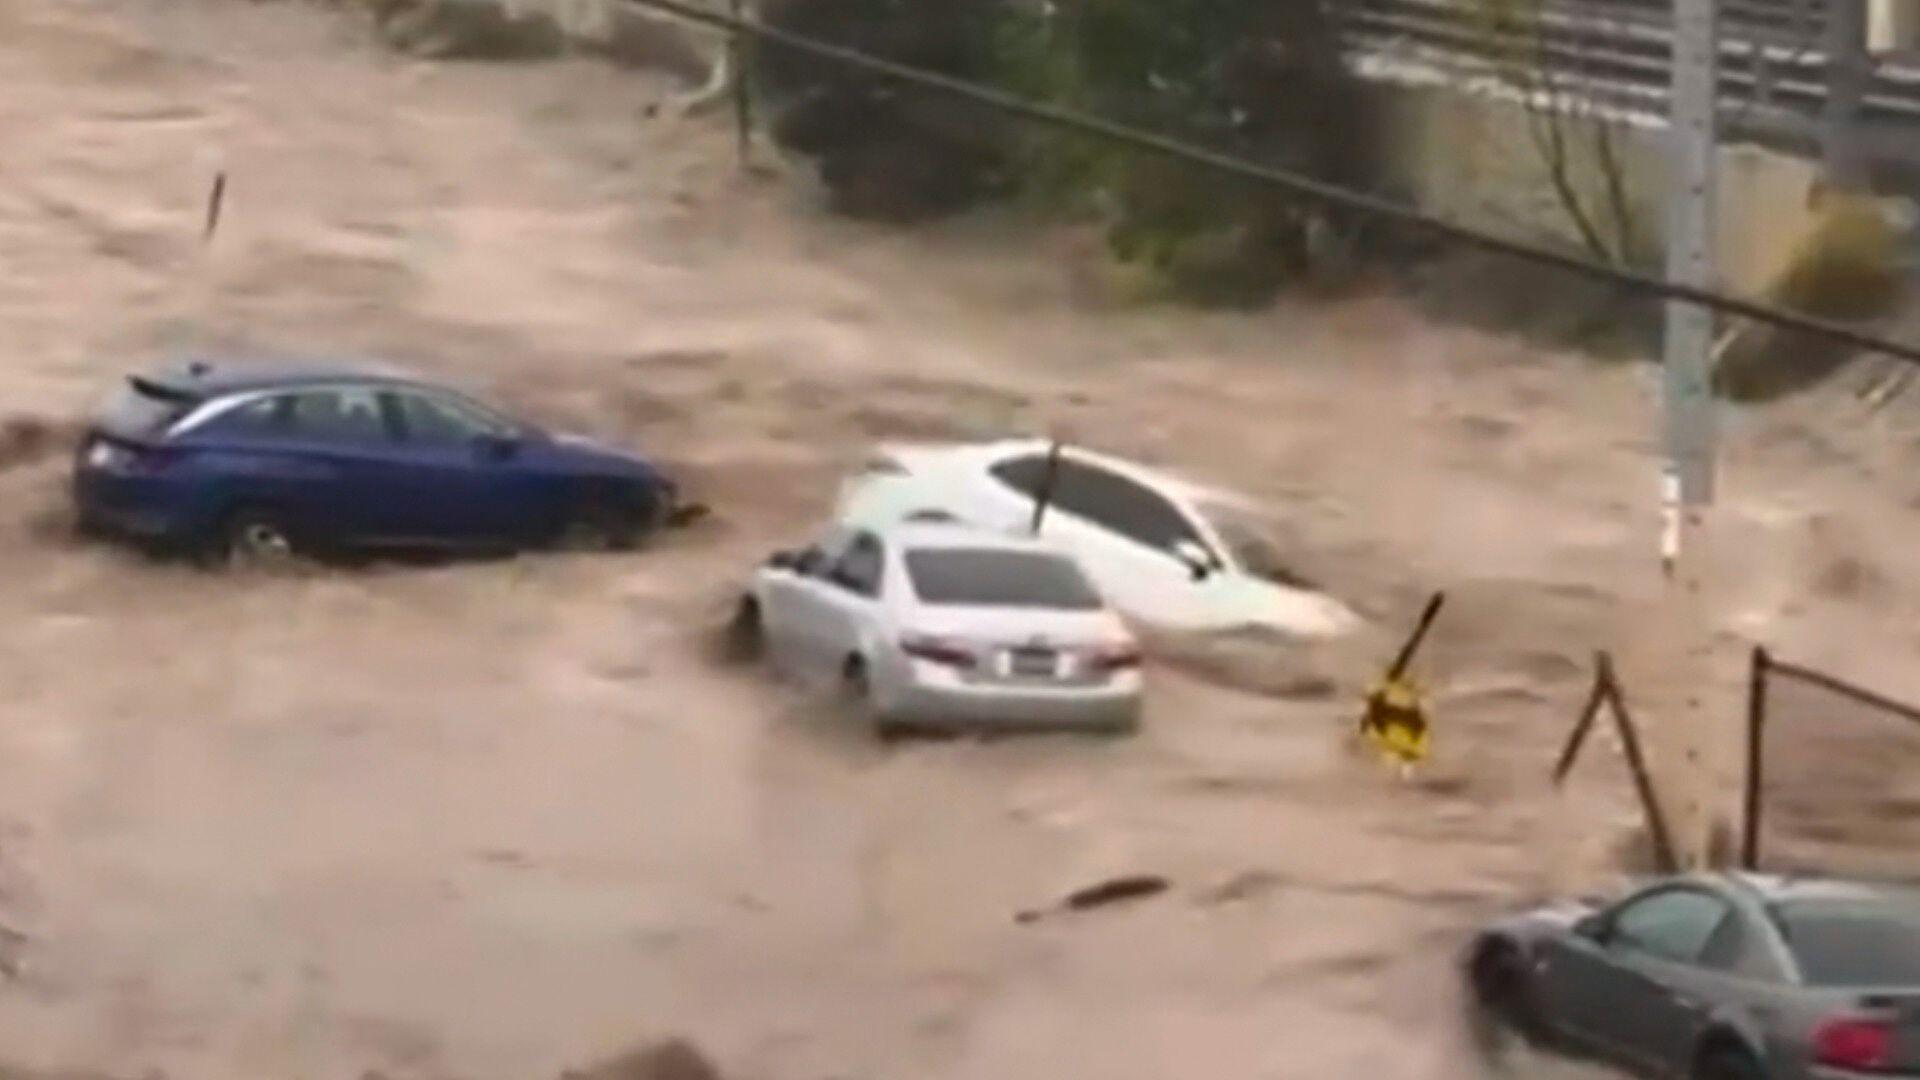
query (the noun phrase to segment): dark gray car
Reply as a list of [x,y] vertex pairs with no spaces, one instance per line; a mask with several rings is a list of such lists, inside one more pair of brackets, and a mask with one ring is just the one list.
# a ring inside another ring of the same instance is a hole
[[1475,997],[1489,1011],[1535,1039],[1589,1054],[1644,1075],[1709,1080],[1858,1080],[1920,1077],[1920,895],[1902,888],[1825,880],[1714,874],[1667,878],[1642,886],[1613,903],[1573,902],[1550,906],[1499,922],[1478,934],[1468,953],[1466,971]]

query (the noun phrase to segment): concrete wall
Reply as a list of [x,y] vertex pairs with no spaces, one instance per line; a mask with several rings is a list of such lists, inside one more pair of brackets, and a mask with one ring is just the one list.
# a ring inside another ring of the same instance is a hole
[[1920,50],[1920,0],[1869,0],[1869,47],[1876,52]]
[[[1555,193],[1533,132],[1535,120],[1521,104],[1442,88],[1381,87],[1380,92],[1388,117],[1387,165],[1391,180],[1421,207],[1465,225],[1492,230],[1519,240],[1577,243],[1579,238]],[[1725,286],[1739,292],[1757,292],[1776,278],[1812,221],[1810,198],[1819,171],[1814,163],[1750,146],[1722,148],[1719,227],[1720,269]],[[1639,248],[1657,261],[1665,243],[1665,130],[1619,126],[1614,133]],[[1566,128],[1574,149],[1569,174],[1578,178],[1588,207],[1606,208],[1587,130],[1575,122]],[[1611,221],[1595,225],[1611,231]]]

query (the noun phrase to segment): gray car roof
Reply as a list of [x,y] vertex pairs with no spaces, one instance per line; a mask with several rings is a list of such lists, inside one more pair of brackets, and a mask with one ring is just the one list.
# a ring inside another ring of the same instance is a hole
[[1734,871],[1693,874],[1671,879],[1681,883],[1690,880],[1733,888],[1762,903],[1786,903],[1803,899],[1913,899],[1920,902],[1920,892],[1897,882],[1874,882],[1793,874],[1763,874],[1759,872]]
[[1767,903],[1774,903],[1805,900],[1868,900],[1916,897],[1915,891],[1910,887],[1892,883],[1880,883],[1820,877],[1803,877],[1781,874],[1734,873],[1722,877]]

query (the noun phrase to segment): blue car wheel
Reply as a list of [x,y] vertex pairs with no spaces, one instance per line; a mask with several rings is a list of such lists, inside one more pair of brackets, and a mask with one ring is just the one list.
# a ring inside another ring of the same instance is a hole
[[242,506],[224,516],[215,532],[202,546],[201,556],[204,562],[216,566],[269,564],[284,561],[297,553],[298,546],[282,515],[268,507]]
[[586,497],[569,516],[563,529],[562,543],[573,549],[627,551],[637,549],[663,524],[660,498],[650,497],[638,502],[605,494]]

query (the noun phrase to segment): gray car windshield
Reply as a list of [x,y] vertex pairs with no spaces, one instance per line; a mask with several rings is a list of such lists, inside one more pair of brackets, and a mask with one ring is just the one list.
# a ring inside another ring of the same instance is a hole
[[913,591],[922,603],[939,606],[977,606],[1087,611],[1101,608],[1101,598],[1069,559],[1040,553],[999,549],[923,548],[908,551],[904,556]]
[[1920,988],[1920,909],[1887,902],[1793,901],[1776,906],[1775,915],[1808,985],[1822,987],[1867,988]]

